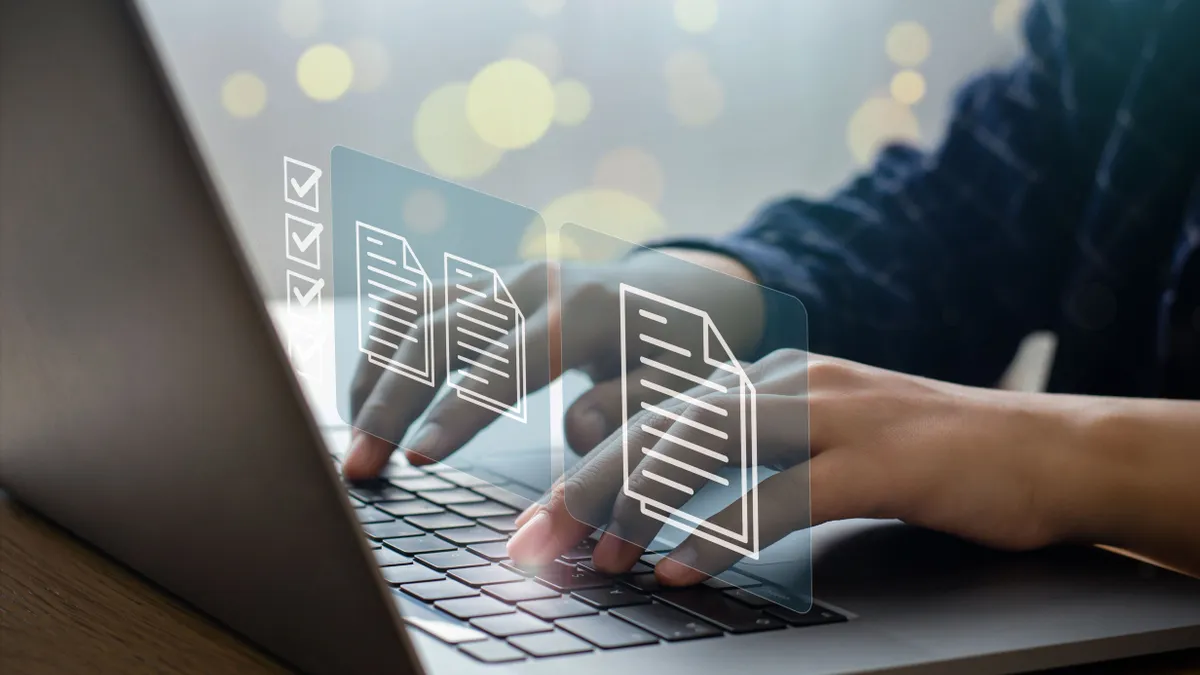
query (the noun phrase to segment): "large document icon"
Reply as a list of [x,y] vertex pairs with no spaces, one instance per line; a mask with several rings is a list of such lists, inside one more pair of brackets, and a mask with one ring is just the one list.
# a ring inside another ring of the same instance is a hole
[[[625,424],[623,428],[624,495],[640,501],[643,514],[756,560],[759,556],[757,493],[756,390],[707,312],[624,283],[620,287],[622,392]],[[717,526],[688,509],[697,479],[703,479],[703,485],[728,493],[741,508],[741,525],[734,529]],[[689,440],[652,428],[643,429],[657,441],[631,444],[630,417],[644,410],[675,419],[689,427]],[[725,420],[721,429],[698,423],[674,411],[698,407]],[[660,460],[663,469],[648,472],[639,465],[646,456]],[[680,498],[681,507],[669,505],[655,498],[656,490]],[[645,480],[634,483],[653,487],[640,490],[631,488],[630,476],[639,472]],[[652,369],[654,377],[630,376],[630,371]],[[693,387],[707,394],[723,394],[714,398],[687,394]],[[658,443],[671,447],[669,456],[653,449]],[[719,382],[709,378],[717,370],[735,377],[721,377]],[[670,365],[654,354],[671,353]],[[665,399],[673,405],[665,407],[653,402]],[[678,343],[685,335],[687,345]]]
[[[447,252],[444,256],[445,269],[446,307],[449,314],[446,329],[447,373],[459,376],[449,378],[449,386],[463,399],[522,423],[527,422],[525,336],[525,318],[496,270],[473,262]],[[492,392],[503,392],[506,400],[488,396],[476,391],[481,386]]]
[[[432,323],[419,321],[430,313],[433,299],[432,283],[407,240],[403,237],[359,221],[356,225],[356,240],[358,336],[359,350],[366,355],[371,363],[431,387],[435,385],[435,362]],[[403,361],[398,353],[402,346],[412,347],[404,352]]]

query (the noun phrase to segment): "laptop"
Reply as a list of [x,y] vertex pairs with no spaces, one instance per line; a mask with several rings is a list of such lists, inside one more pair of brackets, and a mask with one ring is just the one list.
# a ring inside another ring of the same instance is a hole
[[536,575],[508,564],[503,551],[514,513],[538,494],[511,472],[480,482],[479,473],[392,464],[379,483],[348,488],[338,477],[335,455],[346,439],[324,440],[286,359],[213,184],[150,45],[136,5],[90,0],[0,0],[0,485],[16,498],[299,670],[316,674],[463,673],[755,672],[760,675],[871,672],[999,673],[1046,668],[1200,646],[1200,582],[1096,548],[1064,548],[1019,555],[994,552],[895,522],[853,521],[823,525],[811,531],[815,605],[809,613],[792,612],[743,589],[755,579],[717,579],[674,595],[656,587],[646,573],[655,560],[653,549],[631,576],[606,577],[589,568],[589,540]]

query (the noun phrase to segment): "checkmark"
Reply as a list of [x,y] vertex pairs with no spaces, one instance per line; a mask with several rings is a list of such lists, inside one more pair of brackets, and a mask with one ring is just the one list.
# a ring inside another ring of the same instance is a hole
[[316,270],[321,270],[320,236],[323,231],[323,225],[306,220],[290,214],[285,214],[285,223],[286,256],[288,260],[298,263]]
[[304,198],[311,189],[316,186],[321,176],[320,172],[315,172],[310,176],[306,182],[302,185],[294,178],[291,178],[289,182],[298,197]]
[[313,212],[319,212],[319,182],[323,174],[321,169],[313,165],[288,157],[284,157],[285,194],[284,198],[287,203],[292,204]]
[[323,224],[318,224],[312,228],[308,235],[302,239],[294,230],[291,234],[292,239],[301,252],[306,251],[316,241],[323,230]]
[[293,286],[292,290],[293,294],[301,304],[303,306],[307,306],[314,298],[318,298],[324,285],[324,279],[320,279],[311,285],[310,289],[304,293],[297,287]]

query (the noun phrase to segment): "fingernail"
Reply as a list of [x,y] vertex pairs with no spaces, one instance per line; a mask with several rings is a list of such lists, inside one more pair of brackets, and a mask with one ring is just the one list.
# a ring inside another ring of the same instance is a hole
[[548,546],[552,541],[552,524],[549,516],[544,510],[539,512],[515,533],[508,543],[507,550],[509,557],[519,564],[529,564],[536,565],[546,563],[557,554]]
[[576,416],[576,421],[578,432],[589,446],[594,447],[602,442],[607,434],[607,422],[605,417],[600,411],[593,408],[585,410]]
[[434,423],[425,423],[406,448],[406,455],[412,464],[419,465],[428,464],[440,458],[440,444],[443,432],[440,426]]
[[696,552],[688,547],[674,550],[656,565],[655,570],[656,578],[665,585],[676,586],[688,586],[698,584],[709,576],[695,568],[697,561]]
[[599,571],[609,574],[620,574],[628,571],[639,558],[643,552],[642,548],[609,533],[604,533],[597,544],[593,552],[593,561]]
[[352,440],[343,467],[343,474],[349,479],[357,479],[373,477],[381,470],[387,459],[387,453],[374,445],[372,437],[366,434],[362,434]]
[[522,526],[538,511],[541,506],[540,503],[535,502],[522,511],[514,521],[518,528]]

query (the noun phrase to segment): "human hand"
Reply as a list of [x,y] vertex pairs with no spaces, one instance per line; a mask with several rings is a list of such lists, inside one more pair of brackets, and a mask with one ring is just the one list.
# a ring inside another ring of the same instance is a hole
[[[883,370],[843,360],[782,350],[743,368],[758,392],[757,436],[759,462],[781,470],[757,486],[762,549],[798,528],[846,518],[895,518],[1005,549],[1027,549],[1047,545],[1061,537],[1060,501],[1067,499],[1072,479],[1060,469],[1073,432],[1068,416],[1047,397],[966,387]],[[622,438],[616,433],[590,453],[547,497],[517,518],[521,528],[509,543],[509,554],[518,563],[536,565],[549,561],[590,533],[598,523],[608,525],[592,556],[598,570],[620,574],[631,567],[663,524],[642,514],[639,502],[623,494]],[[656,566],[659,581],[671,585],[691,585],[736,563],[740,555],[692,534]],[[695,430],[661,415],[641,413],[630,419],[631,447],[640,442],[667,456],[690,452],[640,429],[644,425],[688,440]],[[663,406],[699,423],[721,429],[724,422],[699,406]],[[655,491],[655,499],[677,507],[688,500],[686,494],[643,481],[635,492]],[[737,503],[709,520],[734,530],[742,515]],[[722,394],[696,388],[688,394],[723,408]],[[631,482],[646,468],[660,473],[665,467],[659,459],[644,457]],[[736,450],[737,434],[731,433],[726,455]],[[718,372],[712,380],[732,377]],[[717,469],[719,461],[700,468]],[[685,458],[696,465],[696,455]]]
[[[724,281],[707,283],[715,274],[696,264],[665,264],[663,255],[637,255],[618,263],[553,267],[541,262],[500,273],[506,287],[525,316],[527,392],[533,392],[545,386],[564,369],[581,369],[595,385],[572,404],[565,414],[566,439],[572,447],[586,451],[607,437],[622,421],[620,353],[620,285],[625,282],[647,290],[671,288],[672,293],[716,315],[737,316],[736,327],[726,338],[743,351],[756,344],[761,327],[758,291],[752,284]],[[436,389],[376,366],[363,357],[352,382],[351,407],[355,422],[350,451],[342,469],[348,479],[372,478],[384,467],[391,453],[418,417],[427,416],[406,445],[408,461],[419,465],[446,458],[496,418],[497,412],[448,395],[434,402]],[[430,323],[433,336],[440,336],[460,308],[445,308],[445,288],[435,288],[433,312],[415,320],[409,334],[422,337]],[[513,403],[514,391],[493,377],[491,386],[464,378],[461,385],[490,399]],[[445,364],[463,348],[439,338],[433,340],[436,386],[446,378]],[[400,363],[415,363],[426,356],[419,342],[403,341],[392,359]],[[648,347],[646,352],[631,357],[647,356],[681,368],[695,368],[669,351]],[[515,345],[511,331],[486,350],[500,357]],[[674,343],[688,346],[700,337],[681,334]],[[569,326],[564,326],[563,311],[569,314]],[[654,380],[654,373],[634,371]],[[716,263],[731,264],[722,257]],[[376,337],[388,337],[375,329]]]

